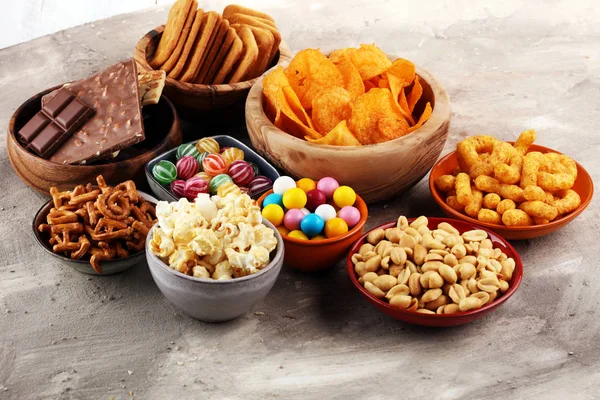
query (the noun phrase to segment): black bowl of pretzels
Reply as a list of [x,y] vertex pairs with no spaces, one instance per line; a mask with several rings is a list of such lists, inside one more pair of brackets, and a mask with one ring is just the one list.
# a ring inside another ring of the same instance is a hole
[[32,226],[36,240],[45,251],[82,273],[97,275],[109,275],[122,272],[144,260],[145,254],[145,240],[149,230],[156,221],[155,211],[156,199],[145,193],[137,190],[133,181],[128,181],[112,186],[107,185],[102,176],[98,176],[96,184],[79,185],[70,191],[60,191],[56,188],[49,189],[52,199],[41,207],[35,216]]

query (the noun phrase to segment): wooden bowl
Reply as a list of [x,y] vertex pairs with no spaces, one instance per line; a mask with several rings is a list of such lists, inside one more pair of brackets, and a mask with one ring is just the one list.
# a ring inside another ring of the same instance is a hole
[[[451,208],[445,203],[443,195],[435,186],[435,179],[442,175],[451,174],[458,166],[456,155],[456,151],[448,154],[439,160],[432,169],[429,180],[429,187],[433,197],[438,204],[448,216],[460,219],[473,224],[477,224],[483,226],[509,240],[520,240],[531,239],[553,233],[569,223],[584,211],[591,201],[594,189],[591,177],[585,169],[577,162],[578,176],[572,189],[580,195],[581,199],[581,204],[577,209],[570,213],[547,224],[541,225],[507,227],[507,226],[488,223],[479,221],[455,210]],[[537,151],[543,153],[552,152],[562,154],[552,149],[534,144],[530,147],[530,151]]]
[[[256,82],[258,78],[247,81],[231,84],[210,85],[181,82],[167,77],[164,89],[164,93],[169,97],[177,109],[184,118],[194,118],[199,111],[211,111],[228,108],[236,105],[243,104],[252,85]],[[148,63],[155,51],[164,30],[164,24],[150,31],[139,40],[135,48],[134,55],[139,71],[154,70]],[[286,43],[282,41],[272,66],[291,61],[291,53]]]
[[315,179],[330,176],[354,189],[368,203],[380,201],[390,198],[409,188],[423,178],[433,165],[443,149],[447,136],[450,123],[450,104],[448,96],[441,84],[431,74],[420,68],[416,68],[424,91],[423,95],[416,107],[422,109],[428,100],[433,107],[433,115],[421,128],[410,134],[390,141],[373,145],[350,147],[314,144],[295,137],[274,126],[264,112],[262,95],[263,89],[262,76],[251,89],[246,104],[246,122],[249,135],[254,148],[278,167],[295,177],[308,177]]
[[[30,98],[17,109],[10,120],[7,137],[7,152],[13,168],[19,177],[28,185],[37,191],[48,196],[50,187],[55,186],[62,190],[70,189],[76,185],[95,181],[96,176],[103,175],[106,181],[110,184],[132,179],[138,183],[144,182],[144,167],[147,162],[171,148],[180,145],[182,141],[180,121],[176,111],[169,99],[163,96],[158,104],[144,107],[144,114],[146,138],[143,142],[128,149],[124,149],[116,159],[102,164],[80,165],[65,165],[53,163],[38,156],[24,147],[17,139],[15,134],[31,117],[41,109],[41,97],[61,86],[57,86],[41,92]],[[128,152],[130,157],[125,156]]]
[[[352,244],[360,237],[364,230],[364,227],[368,217],[368,211],[367,206],[363,199],[358,195],[354,206],[360,211],[361,218],[357,225],[355,226],[345,234],[337,237],[321,240],[304,240],[293,238],[286,236],[282,236],[285,247],[284,263],[290,267],[299,270],[309,272],[326,269],[334,266],[345,257]],[[262,195],[257,201],[258,205],[262,208],[263,200],[274,191],[270,190]]]
[[[486,231],[495,248],[500,248],[508,257],[512,257],[515,261],[516,266],[510,282],[508,291],[491,303],[475,310],[453,314],[424,314],[393,308],[386,302],[377,298],[368,292],[359,282],[351,258],[353,254],[357,253],[361,245],[365,243],[367,235],[375,229],[385,229],[397,226],[397,221],[392,222],[381,225],[364,234],[352,247],[347,257],[347,271],[352,282],[364,298],[384,313],[398,320],[417,325],[439,327],[446,327],[462,325],[483,317],[498,308],[516,292],[522,280],[523,272],[522,261],[515,249],[505,240],[496,234],[480,226],[463,221],[445,218],[428,218],[430,229],[436,229],[439,223],[444,222],[450,223],[461,233],[474,229],[481,229]],[[409,218],[410,223],[416,218]]]

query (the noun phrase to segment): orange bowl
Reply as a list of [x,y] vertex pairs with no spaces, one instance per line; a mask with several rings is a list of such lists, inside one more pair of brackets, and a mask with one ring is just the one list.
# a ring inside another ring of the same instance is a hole
[[[492,242],[494,248],[500,248],[508,257],[512,257],[515,261],[515,268],[507,291],[491,303],[478,309],[452,314],[425,314],[393,308],[389,303],[377,298],[368,292],[358,280],[352,261],[352,255],[358,252],[359,248],[366,242],[366,238],[371,231],[378,229],[385,229],[397,226],[397,221],[384,224],[374,228],[365,234],[354,244],[347,257],[347,271],[353,284],[368,301],[385,314],[404,322],[417,325],[437,327],[448,327],[462,325],[478,319],[490,313],[499,307],[511,296],[516,292],[522,280],[523,272],[522,260],[514,248],[503,238],[478,225],[446,218],[440,218],[428,217],[428,228],[435,229],[441,222],[447,222],[457,229],[461,234],[467,231],[475,229],[482,229],[488,233],[488,237]],[[409,223],[417,218],[408,218]]]
[[[357,225],[355,226],[345,234],[337,237],[321,240],[304,240],[282,236],[285,247],[284,264],[296,269],[304,271],[313,271],[322,270],[333,266],[346,257],[348,251],[354,242],[361,236],[364,231],[364,227],[368,217],[368,210],[366,204],[358,194],[354,205],[360,212],[361,218]],[[269,190],[262,195],[257,201],[261,209],[264,199],[274,191]]]
[[[456,151],[454,151],[441,158],[434,166],[430,174],[429,181],[429,186],[432,196],[438,204],[448,216],[454,217],[471,223],[480,225],[495,232],[508,240],[520,240],[531,239],[553,233],[569,223],[584,211],[591,201],[593,194],[593,182],[587,171],[577,162],[578,174],[574,186],[571,188],[581,196],[581,203],[579,207],[570,213],[547,224],[528,226],[513,226],[511,227],[479,221],[453,209],[446,204],[443,197],[443,192],[439,191],[435,186],[435,181],[439,176],[452,173],[458,166]],[[543,153],[560,153],[552,149],[534,144],[530,147],[529,151],[537,151]]]

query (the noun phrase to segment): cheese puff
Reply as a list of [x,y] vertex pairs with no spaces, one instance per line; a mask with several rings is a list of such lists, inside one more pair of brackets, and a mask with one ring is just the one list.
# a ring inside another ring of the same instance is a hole
[[473,218],[477,218],[477,216],[482,207],[483,193],[475,188],[472,188],[472,200],[465,207],[465,213]]
[[552,192],[569,189],[574,185],[575,180],[574,176],[567,173],[563,173],[553,174],[553,173],[538,171],[537,184],[543,189]]
[[504,212],[502,216],[502,222],[507,226],[529,226],[533,224],[532,218],[524,211],[517,209],[511,209]]
[[533,185],[532,185],[525,187],[523,191],[523,197],[528,201],[537,201],[535,200],[546,202],[547,198],[546,193],[541,187]]
[[446,199],[446,204],[453,209],[459,212],[463,213],[464,211],[464,206],[458,202],[458,200],[456,196],[448,196]]
[[500,181],[494,178],[489,176],[482,175],[475,178],[475,185],[479,191],[480,190],[487,192],[499,194],[503,198],[512,200],[516,202],[520,202],[524,201],[523,194],[523,189],[515,185],[509,185],[501,183]]
[[520,154],[523,155],[527,154],[529,147],[533,144],[536,139],[536,134],[535,130],[527,130],[522,132],[516,141],[514,145],[515,150]]
[[516,184],[520,181],[521,177],[521,173],[523,162],[523,157],[520,155],[516,155],[511,157],[508,163],[501,163],[497,164],[494,168],[494,174],[495,178],[506,184]]
[[533,218],[533,223],[536,225],[541,225],[548,224],[550,221],[546,219],[537,218]]
[[571,175],[576,179],[577,177],[577,165],[575,161],[571,158],[565,155],[556,153],[545,153],[544,156],[544,167],[543,165],[542,170],[548,169],[548,172],[563,173],[567,173]]
[[502,198],[513,200],[515,202],[521,202],[525,200],[523,196],[523,189],[516,185],[510,185],[502,184],[500,189],[500,193],[499,193]]
[[455,187],[455,177],[451,175],[443,175],[438,177],[435,181],[435,185],[437,189],[444,192],[448,192],[454,189]]
[[483,153],[492,153],[494,145],[499,141],[495,138],[487,135],[480,135],[478,136],[472,136],[463,140],[457,144],[457,154],[460,168],[464,171],[468,171],[476,164],[481,161],[480,154]]
[[464,206],[468,204],[472,201],[473,195],[471,190],[470,179],[469,175],[465,173],[459,173],[455,180],[455,189],[457,194],[457,198],[460,204]]
[[501,198],[498,194],[494,193],[487,193],[483,198],[483,207],[487,208],[488,209],[496,209],[496,208],[502,199]]
[[524,188],[531,185],[537,185],[538,175],[538,171],[543,160],[543,155],[539,152],[532,152],[526,154],[523,158],[523,164],[521,174],[520,188]]
[[552,193],[548,192],[545,192],[545,197],[546,195],[545,202],[548,204],[552,204],[552,203],[555,199],[555,198]]
[[519,208],[525,212],[532,217],[542,219],[546,219],[550,221],[554,220],[558,214],[558,210],[554,207],[545,203],[542,201],[534,200],[536,201],[527,201],[520,204]]
[[492,152],[489,157],[477,163],[470,168],[469,173],[472,178],[482,175],[491,175],[494,173],[494,169],[496,165],[509,162],[509,161],[515,152],[514,148],[508,143],[504,142],[497,142],[494,146]]
[[516,209],[516,206],[515,202],[509,199],[505,199],[501,201],[500,202],[496,208],[497,213],[501,215],[502,215],[507,211],[512,209]]
[[494,224],[500,224],[501,222],[501,217],[496,211],[484,208],[482,208],[478,213],[477,218],[479,221],[486,222]]
[[557,199],[553,200],[550,204],[556,208],[559,214],[563,214],[568,213],[577,209],[581,203],[581,199],[578,193],[571,189],[560,191],[556,193]]

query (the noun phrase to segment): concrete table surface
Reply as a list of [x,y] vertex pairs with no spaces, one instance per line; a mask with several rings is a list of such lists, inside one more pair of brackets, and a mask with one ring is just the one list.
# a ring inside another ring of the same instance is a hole
[[[30,226],[35,211],[47,200],[18,180],[7,158],[3,128],[0,144],[0,399],[316,399],[496,399],[598,399],[600,382],[600,283],[597,264],[600,247],[598,240],[600,208],[595,200],[581,216],[559,232],[543,238],[514,243],[525,264],[524,282],[513,298],[491,315],[469,325],[451,329],[428,329],[402,324],[376,311],[353,288],[341,263],[326,275],[307,275],[285,270],[268,297],[250,313],[230,323],[210,324],[195,321],[175,309],[157,290],[145,263],[118,276],[90,277],[75,272],[48,257],[34,242]],[[464,1],[394,2],[381,0],[304,2],[287,0],[260,7],[273,15],[293,51],[308,47],[333,48],[374,42],[386,51],[412,60],[435,74],[447,87],[453,106],[452,127],[444,153],[450,151],[461,137],[486,132],[508,140],[529,127],[537,130],[539,143],[573,156],[596,178],[600,172],[600,137],[596,132],[600,106],[600,12],[595,1],[527,1],[478,2]],[[0,51],[0,125],[6,127],[13,111],[29,96],[64,81],[81,78],[131,55],[136,42],[144,33],[165,21],[168,9],[162,7],[81,26]],[[372,206],[367,229],[401,215],[442,215],[429,194],[426,177],[417,186],[391,201]],[[201,8],[223,10],[224,1],[202,1]]]

